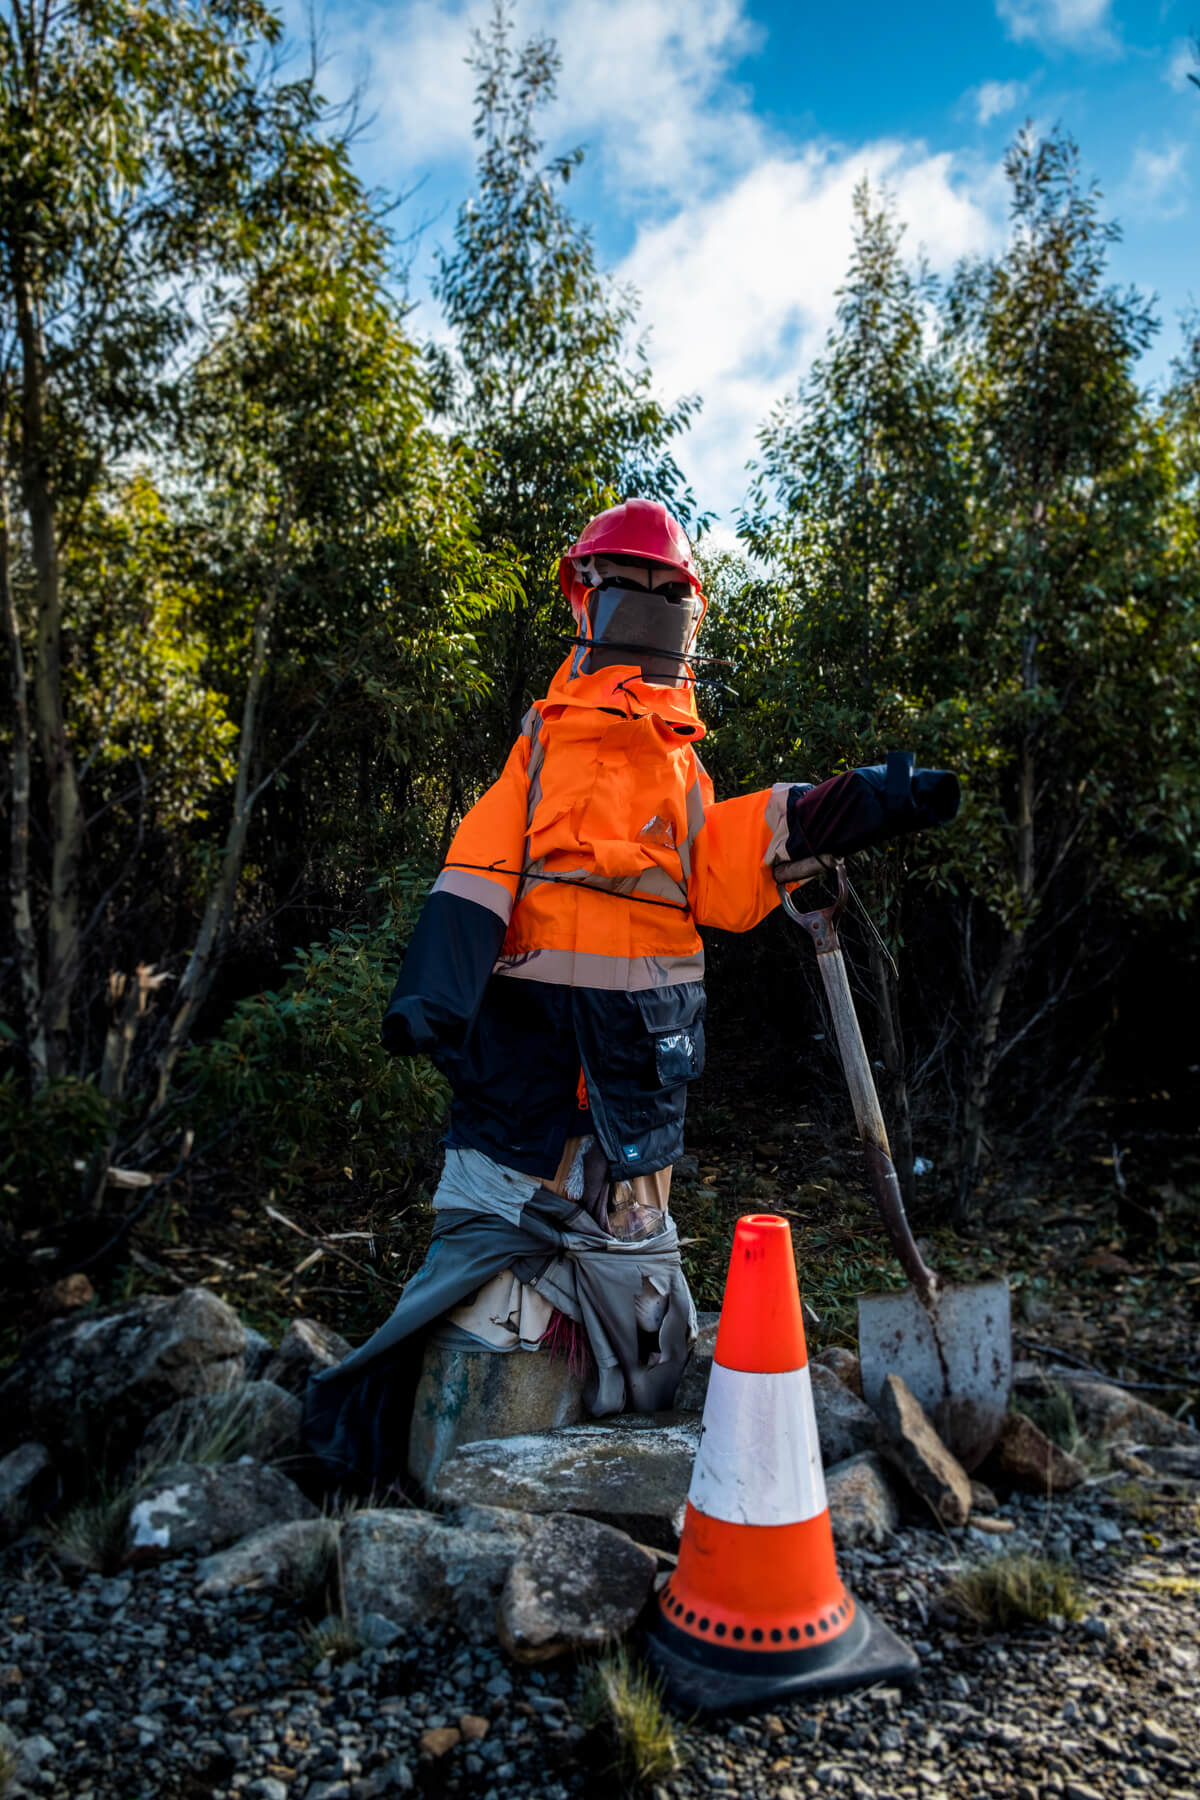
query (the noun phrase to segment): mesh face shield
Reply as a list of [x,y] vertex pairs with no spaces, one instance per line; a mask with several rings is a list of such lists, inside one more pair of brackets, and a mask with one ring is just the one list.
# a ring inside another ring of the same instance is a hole
[[589,594],[580,624],[589,644],[578,649],[575,667],[578,672],[589,673],[612,666],[632,664],[640,668],[643,679],[657,686],[682,686],[689,679],[684,661],[694,638],[703,603],[687,581],[669,580],[654,588],[638,585],[631,578],[609,577]]

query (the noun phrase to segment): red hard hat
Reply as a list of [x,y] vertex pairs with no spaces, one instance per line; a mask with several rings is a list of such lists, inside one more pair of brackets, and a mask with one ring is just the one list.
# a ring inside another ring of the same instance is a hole
[[699,592],[700,582],[686,533],[661,502],[634,498],[601,513],[590,520],[577,542],[564,553],[560,565],[560,583],[565,596],[575,604],[573,560],[597,555],[643,559],[674,568]]

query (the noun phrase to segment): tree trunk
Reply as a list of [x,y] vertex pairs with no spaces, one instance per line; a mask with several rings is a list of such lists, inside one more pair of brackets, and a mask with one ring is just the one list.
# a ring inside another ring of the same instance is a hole
[[61,1074],[68,1062],[70,1011],[79,969],[79,876],[83,838],[83,816],[73,751],[66,730],[61,677],[62,611],[56,513],[46,429],[46,389],[44,345],[34,297],[23,258],[17,258],[13,284],[22,370],[22,490],[30,528],[36,592],[36,648],[35,689],[39,745],[46,774],[51,855],[42,1018],[47,1074]]
[[914,1196],[913,1143],[911,1113],[900,1012],[898,985],[893,969],[872,936],[870,943],[870,962],[878,1012],[882,1058],[888,1079],[887,1128],[895,1165],[906,1206],[911,1206]]
[[48,1060],[42,1009],[43,1003],[29,880],[29,844],[31,777],[31,757],[27,678],[18,616],[11,583],[10,538],[7,483],[0,474],[0,596],[9,648],[10,682],[13,702],[9,895],[31,1089],[36,1093],[48,1080]]
[[1024,954],[1030,909],[1034,898],[1034,819],[1035,763],[1031,738],[1027,732],[1022,746],[1018,779],[1018,808],[1016,834],[1017,862],[1018,924],[1007,931],[995,965],[987,982],[979,1007],[969,1061],[960,1140],[959,1175],[956,1222],[965,1223],[978,1179],[985,1146],[985,1125],[999,1045],[999,1030],[1005,1001]]
[[290,518],[282,508],[276,527],[274,565],[254,620],[251,664],[247,680],[239,742],[233,809],[217,878],[209,893],[201,924],[178,990],[176,1008],[162,1055],[153,1112],[157,1113],[165,1103],[174,1069],[189,1040],[197,1014],[207,998],[226,943],[251,820],[260,788],[251,789],[251,775],[257,743],[258,717],[266,671],[272,619],[279,591],[279,561],[290,532]]

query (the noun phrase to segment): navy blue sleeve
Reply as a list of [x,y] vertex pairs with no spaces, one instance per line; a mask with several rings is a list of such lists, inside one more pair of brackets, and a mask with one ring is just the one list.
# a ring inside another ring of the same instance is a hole
[[788,856],[791,861],[818,854],[843,856],[955,818],[961,794],[957,777],[948,771],[915,769],[909,753],[893,752],[886,763],[848,771],[814,787],[793,787],[788,800]]
[[505,922],[494,910],[452,893],[435,892],[426,901],[410,940],[401,971],[382,1023],[382,1042],[389,1051],[401,1054],[429,1053],[437,1060],[439,1051],[459,1049],[472,1028],[506,932]]

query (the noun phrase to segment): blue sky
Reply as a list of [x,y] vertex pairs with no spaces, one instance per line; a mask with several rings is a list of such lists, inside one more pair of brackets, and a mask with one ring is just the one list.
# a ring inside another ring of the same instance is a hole
[[[827,332],[850,247],[850,193],[864,172],[890,187],[912,251],[922,245],[934,269],[947,274],[961,256],[1001,250],[1007,229],[1003,150],[1023,121],[1070,130],[1125,237],[1112,256],[1113,279],[1157,294],[1164,326],[1141,371],[1147,383],[1161,381],[1180,342],[1178,312],[1200,299],[1200,90],[1187,81],[1200,0],[928,0],[905,8],[875,0],[821,7],[798,0],[517,0],[517,34],[553,34],[564,60],[558,102],[544,120],[550,148],[587,147],[584,177],[568,191],[606,266],[639,289],[655,377],[667,397],[697,390],[705,402],[680,455],[701,504],[730,523],[742,496],[756,428],[776,398],[795,387]],[[334,98],[360,82],[373,123],[354,153],[368,181],[412,194],[400,219],[421,229],[412,246],[414,328],[433,334],[441,329],[427,286],[436,246],[450,241],[456,208],[473,187],[472,76],[464,61],[471,26],[486,21],[490,0],[323,0],[324,88]],[[307,15],[300,0],[284,0],[290,23],[303,32]]]

